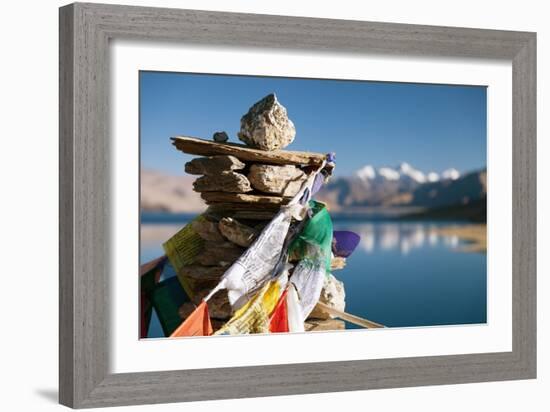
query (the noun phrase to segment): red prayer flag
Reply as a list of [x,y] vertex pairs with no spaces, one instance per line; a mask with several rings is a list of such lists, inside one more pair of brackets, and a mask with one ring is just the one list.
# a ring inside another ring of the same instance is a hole
[[197,336],[209,336],[214,332],[210,321],[207,303],[203,300],[200,304],[178,328],[172,333],[170,337]]
[[270,332],[275,333],[289,332],[288,319],[288,314],[286,298],[287,290],[285,290],[282,294],[276,306],[271,315],[269,328]]

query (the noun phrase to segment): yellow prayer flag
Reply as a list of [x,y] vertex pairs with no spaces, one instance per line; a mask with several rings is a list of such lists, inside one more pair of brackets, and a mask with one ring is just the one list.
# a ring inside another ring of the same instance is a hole
[[192,227],[192,222],[206,219],[201,215],[190,222],[163,244],[163,248],[170,262],[178,276],[178,279],[187,294],[192,298],[194,294],[192,289],[185,278],[180,274],[181,270],[184,266],[192,264],[197,255],[202,249],[204,245],[204,241]]
[[281,293],[281,287],[278,281],[274,280],[266,283],[256,296],[249,301],[242,307],[236,311],[232,318],[220,329],[214,335],[232,335],[261,333],[269,333],[270,320],[269,316],[274,309],[277,303]]

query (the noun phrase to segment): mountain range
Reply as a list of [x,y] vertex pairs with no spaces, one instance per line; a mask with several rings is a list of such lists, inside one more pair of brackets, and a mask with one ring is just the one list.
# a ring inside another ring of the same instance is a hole
[[[376,167],[367,165],[359,169],[350,176],[334,177],[321,189],[315,198],[326,203],[333,213],[344,213],[350,211],[355,213],[373,209],[380,211],[392,210],[399,214],[408,213],[407,210],[422,211],[419,217],[426,211],[434,211],[440,217],[459,215],[470,218],[473,214],[476,220],[481,220],[484,215],[487,189],[485,170],[470,172],[462,175],[455,169],[451,168],[438,173],[421,171],[406,163],[402,163],[396,167]],[[199,195],[192,190],[192,184],[195,178],[191,176],[174,176],[151,170],[141,170],[141,210],[147,212],[192,213],[203,211],[205,206]]]
[[331,210],[338,211],[351,207],[407,207],[435,208],[468,203],[486,197],[486,170],[472,172],[462,175],[455,169],[448,169],[439,174],[434,172],[425,173],[416,169],[407,163],[402,163],[396,168],[384,167],[376,168],[370,165],[365,166],[358,170],[351,176],[338,177],[330,180],[317,195],[318,199],[328,204]]

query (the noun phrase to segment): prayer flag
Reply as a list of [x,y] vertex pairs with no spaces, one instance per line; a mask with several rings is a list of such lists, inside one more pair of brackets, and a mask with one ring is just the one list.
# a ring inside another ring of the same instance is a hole
[[305,321],[319,300],[322,289],[327,272],[323,263],[319,261],[314,261],[304,258],[299,262],[295,268],[290,281],[296,289],[299,299],[299,304],[301,311],[301,322]]
[[224,288],[228,290],[228,295],[229,301],[233,308],[237,309],[250,300],[254,293],[271,277],[280,257],[285,239],[287,235],[291,219],[291,215],[288,210],[283,208],[278,214],[264,229],[260,235],[248,249],[243,254],[237,261],[233,263],[225,273],[220,283],[216,289]]
[[210,320],[207,303],[203,300],[195,310],[169,337],[198,336],[208,336],[213,333],[213,329]]
[[166,262],[166,256],[162,256],[140,266],[140,307],[141,311],[140,322],[140,338],[146,338],[152,315],[152,306],[151,297],[154,290],[159,282],[162,272]]
[[349,257],[353,252],[359,243],[360,241],[360,236],[354,232],[350,231],[333,231],[333,239],[332,250],[335,256],[344,257]]
[[281,296],[272,314],[270,320],[269,331],[273,333],[278,333],[289,332],[288,315],[286,296],[287,296],[287,290],[285,290]]
[[305,332],[304,323],[302,317],[302,311],[295,286],[290,282],[287,291],[286,299],[287,305],[287,316],[289,332]]
[[170,336],[175,329],[181,324],[182,320],[179,313],[179,309],[183,303],[191,301],[176,277],[171,277],[171,278],[161,281],[151,295],[151,300],[165,336]]
[[275,280],[266,283],[262,289],[250,300],[243,306],[235,312],[234,316],[220,329],[214,335],[234,335],[258,333],[268,333],[270,322],[269,316],[273,311],[279,298],[281,289],[279,282]]
[[194,297],[194,292],[186,278],[180,275],[182,267],[193,263],[196,257],[204,247],[204,241],[192,227],[192,222],[206,219],[201,215],[190,222],[163,244],[163,248],[169,260],[175,271],[182,286],[190,297]]
[[331,253],[332,246],[333,226],[331,218],[324,204],[314,201],[310,201],[310,206],[312,215],[305,225],[302,231],[296,239],[289,245],[289,253],[293,256],[298,259],[306,258],[314,260],[320,259],[324,261],[327,271],[330,271]]
[[332,246],[333,226],[332,221],[328,212],[322,203],[311,201],[310,204],[313,215],[307,222],[299,236],[293,241],[289,248],[290,255],[299,260],[295,268],[290,281],[296,288],[297,293],[301,310],[301,319],[303,323],[313,309],[319,299],[326,275],[330,273],[331,251]]

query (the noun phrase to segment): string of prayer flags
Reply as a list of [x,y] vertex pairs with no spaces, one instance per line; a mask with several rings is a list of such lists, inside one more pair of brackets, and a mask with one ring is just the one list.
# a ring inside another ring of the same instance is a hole
[[262,231],[252,244],[237,261],[232,264],[224,274],[220,282],[204,300],[207,300],[220,289],[227,289],[229,302],[235,311],[248,302],[252,297],[279,268],[280,259],[283,249],[292,218],[301,221],[304,217],[308,206],[299,203],[304,196],[309,198],[315,178],[324,165],[324,163],[317,171],[310,174],[298,193],[290,200],[288,204],[282,207],[277,214]]
[[187,318],[181,325],[174,330],[170,337],[199,336],[208,336],[212,335],[213,331],[208,311],[208,307],[206,301],[203,300],[199,305]]
[[225,273],[222,280],[215,290],[223,288],[228,289],[228,299],[233,308],[237,309],[250,300],[252,296],[272,274],[281,254],[284,241],[288,232],[291,219],[290,213],[285,209],[278,213],[276,217],[266,226],[260,235],[248,249],[243,254]]

